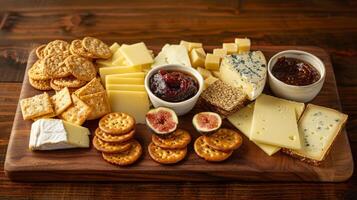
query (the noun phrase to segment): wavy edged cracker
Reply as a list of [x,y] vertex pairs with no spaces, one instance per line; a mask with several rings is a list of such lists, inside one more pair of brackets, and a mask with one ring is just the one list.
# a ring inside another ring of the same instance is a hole
[[50,90],[52,89],[50,84],[51,80],[35,80],[31,78],[29,78],[29,81],[30,85],[36,89],[41,90]]
[[95,131],[95,135],[100,139],[106,142],[111,142],[120,143],[125,142],[133,138],[135,134],[135,129],[134,129],[127,133],[122,135],[115,135],[109,134],[103,131],[99,128],[98,127]]
[[45,57],[44,52],[44,50],[46,46],[46,44],[45,44],[43,45],[42,45],[36,48],[36,54],[39,59],[43,59]]
[[190,143],[191,139],[191,138],[190,134],[186,131],[181,129],[177,129],[177,130],[166,137],[161,137],[155,134],[152,135],[152,142],[156,145],[162,148],[167,149],[179,149],[184,148]]
[[107,45],[102,41],[96,38],[92,37],[84,37],[82,41],[82,46],[89,52],[98,58],[108,59],[109,58],[112,56],[112,53],[108,45]]
[[218,162],[223,161],[230,157],[230,156],[233,152],[232,150],[228,152],[220,151],[213,148],[208,145],[204,140],[203,136],[199,136],[201,137],[197,138],[194,144],[194,149],[197,155],[202,158],[208,161]]
[[124,166],[132,164],[139,159],[142,154],[142,147],[138,141],[134,140],[133,140],[129,143],[131,143],[131,147],[127,150],[119,153],[102,153],[103,159],[112,164],[118,165],[120,166]]
[[89,81],[96,77],[97,72],[92,62],[89,60],[83,57],[76,55],[71,55],[65,59],[65,63],[71,74],[80,80]]
[[94,94],[84,95],[86,96],[81,96],[80,99],[85,103],[92,108],[92,112],[89,115],[87,119],[88,120],[98,119],[99,118],[109,113],[110,113],[111,109],[110,108],[109,102],[106,91],[102,91]]
[[52,78],[60,78],[69,76],[71,74],[68,68],[64,63],[64,59],[65,60],[67,56],[63,55],[51,55],[46,57],[45,57],[42,62],[43,66],[44,66],[44,70],[47,75]]
[[26,120],[38,117],[44,115],[50,114],[54,112],[50,99],[49,95],[47,93],[43,93],[43,94],[38,95],[28,98],[20,100],[20,104],[24,120]]
[[45,56],[53,55],[66,54],[68,55],[69,53],[69,48],[70,46],[68,42],[61,40],[54,40],[47,44],[43,51]]
[[104,87],[103,87],[99,78],[94,78],[84,86],[74,92],[74,94],[78,96],[79,97],[86,95],[93,94],[99,92],[105,91]]
[[184,159],[187,153],[187,149],[186,147],[181,149],[164,149],[158,146],[153,143],[150,143],[148,147],[148,150],[151,158],[155,161],[162,164],[173,164],[178,162]]
[[66,110],[60,114],[60,117],[66,121],[79,125],[82,125],[85,121],[89,115],[92,109],[77,97],[78,96],[72,95],[72,99],[73,105],[71,106]]
[[73,55],[77,55],[88,58],[93,59],[91,58],[96,58],[96,57],[85,49],[84,48],[82,45],[82,41],[80,40],[73,40],[70,45],[70,51]]
[[240,147],[242,143],[243,139],[242,138],[237,132],[230,129],[220,128],[222,129],[220,129],[214,133],[209,135],[210,136],[204,136],[204,141],[210,146],[215,149],[222,151],[227,151],[234,150]]
[[94,135],[93,142],[93,146],[99,151],[107,153],[117,153],[125,151],[131,148],[131,143],[110,143],[103,141],[97,137],[95,136]]
[[56,93],[56,94],[51,97],[51,102],[52,102],[55,113],[56,116],[60,114],[65,111],[68,107],[72,105],[72,102],[70,93],[67,87],[64,88]]
[[124,134],[128,132],[134,128],[135,123],[135,119],[131,116],[128,114],[120,112],[113,112],[115,113],[110,113],[106,115],[100,119],[99,124],[100,129],[107,133],[114,134]]
[[77,88],[81,87],[87,83],[86,81],[80,80],[73,76],[68,76],[66,77],[53,79],[53,83],[57,86],[62,87]]
[[48,80],[52,78],[46,74],[44,65],[43,64],[41,60],[37,60],[27,72],[29,77],[30,78],[34,80]]

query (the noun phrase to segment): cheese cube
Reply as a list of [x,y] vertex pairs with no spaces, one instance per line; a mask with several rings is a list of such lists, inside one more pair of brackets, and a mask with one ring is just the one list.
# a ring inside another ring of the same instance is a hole
[[128,84],[108,84],[107,86],[106,84],[106,89],[109,90],[113,90],[130,91],[145,91],[145,87],[144,85]]
[[205,79],[211,76],[212,76],[211,72],[208,70],[201,67],[198,67],[197,70],[202,76],[204,80]]
[[194,50],[205,57],[206,55],[206,54],[205,50],[201,47],[202,48],[196,48],[192,50]]
[[124,112],[129,114],[134,117],[136,122],[139,123],[145,124],[145,117],[150,108],[150,105],[147,93],[146,92],[138,91],[125,91],[107,90],[108,96],[110,103],[112,111],[113,112]]
[[143,65],[150,65],[153,63],[153,59],[145,44],[143,42],[139,42],[141,43],[138,43],[130,45],[124,45],[119,48],[119,50],[125,58],[128,63],[132,66]]
[[193,49],[190,53],[190,57],[192,66],[196,68],[199,67],[203,67],[205,64],[205,55],[201,53],[196,49]]
[[190,52],[195,48],[202,48],[203,47],[202,43],[190,42],[189,45],[189,52]]
[[295,109],[290,106],[286,105],[282,99],[274,97],[267,95],[260,95],[255,102],[250,138],[252,140],[258,142],[275,146],[288,148],[295,149],[301,149],[301,143],[299,134],[297,124]]
[[231,54],[238,53],[238,48],[237,44],[233,43],[223,43],[223,50],[224,48],[227,52],[227,54]]
[[213,52],[213,54],[220,57],[221,58],[222,58],[227,55],[227,50],[225,49],[214,49]]
[[99,75],[100,73],[102,83],[105,84],[105,77],[108,75],[115,74],[119,74],[135,72],[140,72],[142,71],[142,67],[140,66],[132,66],[128,67],[111,67],[99,68]]
[[249,52],[250,50],[251,43],[250,39],[246,38],[236,38],[235,40],[235,44],[237,44],[238,48],[238,53],[240,54],[245,52]]
[[205,68],[209,70],[219,70],[220,64],[220,57],[209,53],[206,55],[205,64]]
[[179,44],[180,45],[184,46],[187,51],[188,53],[189,51],[189,46],[190,42],[182,40],[181,40]]
[[144,78],[131,78],[115,77],[107,76],[106,79],[106,85],[111,84],[135,84],[139,85],[144,84]]
[[135,72],[133,73],[129,73],[117,74],[107,75],[107,77],[115,77],[130,78],[143,78],[144,80],[146,73],[142,72]]

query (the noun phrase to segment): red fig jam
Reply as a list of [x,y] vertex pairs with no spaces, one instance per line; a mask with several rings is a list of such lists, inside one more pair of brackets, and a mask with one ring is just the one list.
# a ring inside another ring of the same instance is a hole
[[184,101],[194,96],[198,91],[199,85],[197,80],[192,76],[182,72],[178,71],[173,71],[159,70],[158,72],[151,76],[149,81],[150,89],[154,95],[158,97],[163,100],[170,102],[179,102]]
[[318,71],[311,64],[301,60],[300,59],[292,58],[280,57],[275,64],[272,69],[272,73],[276,78],[285,83],[290,85],[301,86],[309,85],[316,82],[320,79],[320,75]]

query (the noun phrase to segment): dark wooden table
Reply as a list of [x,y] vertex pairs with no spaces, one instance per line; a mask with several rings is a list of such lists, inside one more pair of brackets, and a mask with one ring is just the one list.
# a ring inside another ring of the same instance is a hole
[[176,43],[181,39],[203,42],[207,45],[219,45],[223,42],[229,42],[238,36],[249,36],[255,45],[312,45],[322,47],[330,53],[334,68],[343,109],[350,117],[347,125],[347,129],[355,162],[357,153],[357,2],[349,1],[273,1],[263,0],[241,1],[198,1],[139,1],[135,0],[127,1],[47,1],[43,0],[31,1],[27,0],[11,1],[0,1],[0,135],[0,199],[42,199],[65,198],[85,199],[101,197],[108,198],[117,197],[143,199],[163,199],[176,196],[181,199],[194,198],[212,199],[217,198],[243,198],[250,199],[263,198],[292,199],[311,198],[352,199],[357,198],[357,178],[355,174],[349,181],[342,183],[263,183],[241,182],[207,182],[199,183],[191,182],[169,183],[86,183],[15,183],[8,180],[3,171],[3,166],[6,150],[16,108],[28,53],[34,46],[55,39],[69,40],[89,35],[97,36],[107,42],[131,43],[143,41],[150,46],[160,46],[166,43]]

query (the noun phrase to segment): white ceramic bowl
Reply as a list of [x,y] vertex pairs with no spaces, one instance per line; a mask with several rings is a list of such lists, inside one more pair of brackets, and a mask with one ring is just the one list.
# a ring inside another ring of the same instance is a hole
[[[296,50],[288,50],[277,53],[269,60],[268,67],[268,72],[269,84],[272,91],[275,95],[283,98],[300,102],[308,102],[315,98],[320,91],[323,85],[325,78],[326,73],[325,71],[325,67],[322,61],[314,55],[304,51]],[[316,82],[309,85],[303,86],[296,86],[287,84],[277,79],[272,73],[272,68],[280,57],[294,58],[302,60],[312,65],[320,74],[320,79]]]
[[[165,107],[173,109],[176,113],[179,116],[183,115],[189,112],[195,105],[199,97],[203,90],[204,80],[200,73],[198,71],[191,67],[186,67],[181,65],[169,64],[168,65],[164,65],[160,66],[154,68],[149,71],[145,78],[145,88],[152,103],[155,108],[158,107]],[[163,100],[158,97],[154,95],[150,89],[149,82],[150,77],[154,74],[161,69],[172,71],[181,71],[185,73],[189,74],[196,78],[196,81],[197,79],[199,85],[199,89],[197,93],[192,97],[191,98],[181,102],[170,102]]]

